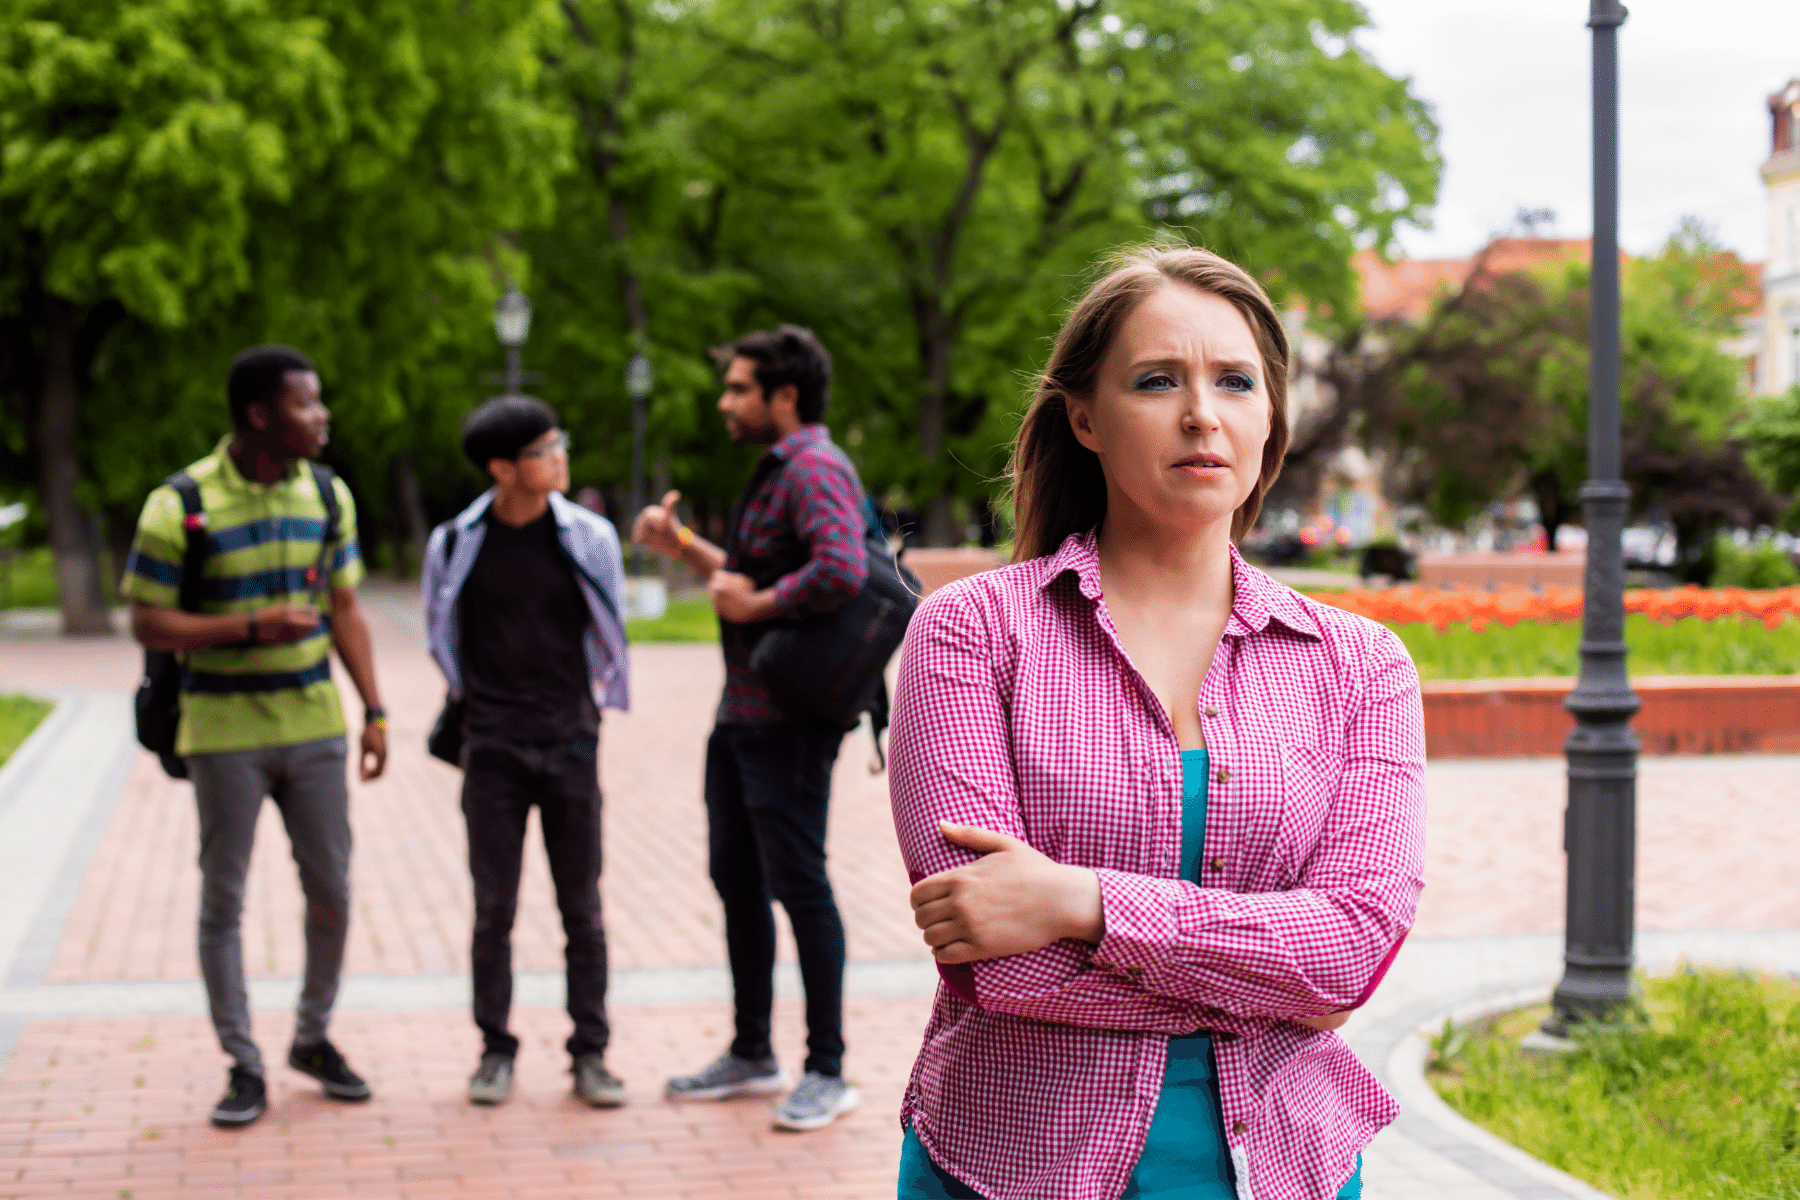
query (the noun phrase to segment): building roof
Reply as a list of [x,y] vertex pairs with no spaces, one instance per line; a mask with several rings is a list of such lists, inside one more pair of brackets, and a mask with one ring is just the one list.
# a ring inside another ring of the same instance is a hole
[[[1495,237],[1473,257],[1458,259],[1401,259],[1385,261],[1372,251],[1361,251],[1352,262],[1359,275],[1364,311],[1373,320],[1421,321],[1441,294],[1511,273],[1537,271],[1571,261],[1586,261],[1591,254],[1591,240],[1523,237]],[[1713,258],[1714,269],[1721,274],[1735,271],[1740,277],[1730,296],[1739,316],[1754,316],[1763,310],[1762,263],[1743,263],[1734,252],[1724,251]],[[1621,251],[1622,266],[1628,257]]]

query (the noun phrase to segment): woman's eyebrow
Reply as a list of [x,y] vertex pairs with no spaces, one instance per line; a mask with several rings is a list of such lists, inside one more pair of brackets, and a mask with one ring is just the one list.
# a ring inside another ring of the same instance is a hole
[[1238,371],[1254,377],[1261,369],[1261,363],[1245,360],[1228,359],[1215,362],[1213,366],[1217,369]]

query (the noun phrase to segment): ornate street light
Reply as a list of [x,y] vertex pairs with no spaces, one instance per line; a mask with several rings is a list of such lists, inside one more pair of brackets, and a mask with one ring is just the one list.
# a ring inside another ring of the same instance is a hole
[[[647,436],[647,406],[654,387],[654,371],[650,361],[640,346],[629,361],[625,375],[625,387],[631,402],[632,456],[628,520],[633,520],[646,504]],[[643,549],[633,543],[633,575],[643,574]]]
[[1635,796],[1639,742],[1628,723],[1640,706],[1627,677],[1624,635],[1622,532],[1629,492],[1621,471],[1619,254],[1617,241],[1618,189],[1617,32],[1628,15],[1619,0],[1591,0],[1593,120],[1593,222],[1590,341],[1589,479],[1580,491],[1587,534],[1581,673],[1565,704],[1578,721],[1565,743],[1569,791],[1564,833],[1567,862],[1565,968],[1544,1033],[1564,1037],[1574,1020],[1605,1020],[1631,1001],[1635,894]]
[[523,385],[523,373],[521,367],[521,349],[529,335],[532,316],[532,307],[529,299],[513,285],[509,285],[496,307],[493,319],[497,338],[506,349],[505,395],[519,394]]

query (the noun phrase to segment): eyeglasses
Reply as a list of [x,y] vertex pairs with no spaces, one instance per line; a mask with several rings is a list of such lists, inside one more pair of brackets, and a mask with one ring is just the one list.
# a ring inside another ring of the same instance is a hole
[[570,452],[571,436],[565,431],[558,431],[547,444],[523,451],[517,456],[521,459],[540,459],[560,453],[566,455]]

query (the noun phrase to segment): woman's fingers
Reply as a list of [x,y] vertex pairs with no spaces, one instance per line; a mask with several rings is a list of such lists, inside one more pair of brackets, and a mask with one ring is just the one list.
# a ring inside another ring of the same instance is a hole
[[955,887],[947,872],[923,879],[912,888],[909,896],[910,902],[915,911],[923,905],[950,895]]
[[940,821],[940,830],[948,841],[962,848],[982,854],[1025,848],[1029,848],[1028,844],[1010,836],[978,827],[962,825],[947,821]]
[[949,965],[956,965],[979,961],[987,956],[966,940],[957,940],[933,949],[933,955],[936,961]]

